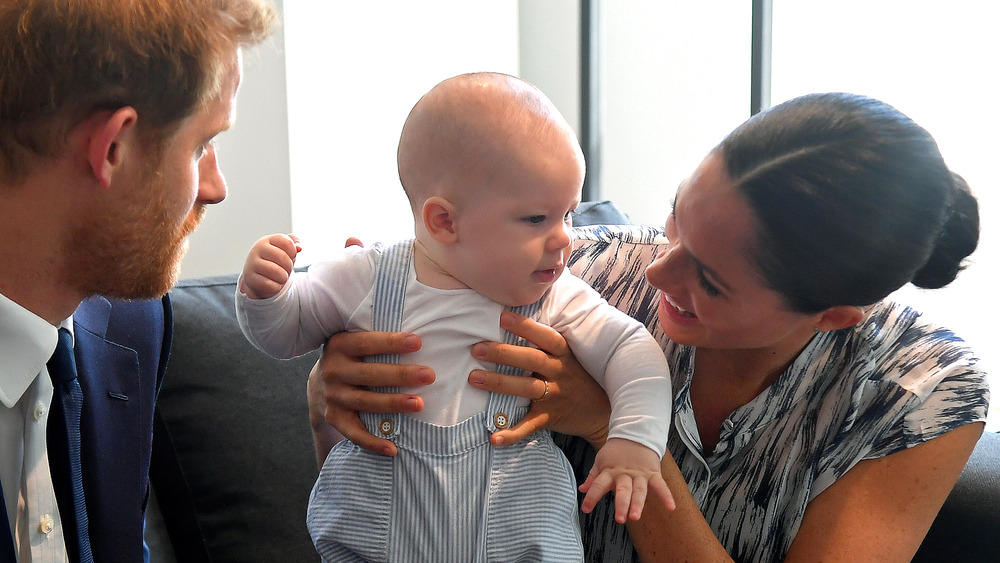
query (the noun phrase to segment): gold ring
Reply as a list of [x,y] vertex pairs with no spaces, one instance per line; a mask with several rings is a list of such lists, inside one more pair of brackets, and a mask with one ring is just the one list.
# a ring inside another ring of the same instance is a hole
[[543,394],[539,397],[535,399],[533,400],[537,402],[544,400],[547,396],[549,393],[549,382],[546,380],[541,380],[544,382],[545,386]]

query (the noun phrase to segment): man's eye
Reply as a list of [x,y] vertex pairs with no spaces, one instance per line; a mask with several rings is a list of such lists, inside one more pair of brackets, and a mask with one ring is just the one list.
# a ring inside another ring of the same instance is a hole
[[196,150],[194,154],[195,160],[199,160],[205,156],[210,148],[215,146],[215,141],[214,139],[199,146]]

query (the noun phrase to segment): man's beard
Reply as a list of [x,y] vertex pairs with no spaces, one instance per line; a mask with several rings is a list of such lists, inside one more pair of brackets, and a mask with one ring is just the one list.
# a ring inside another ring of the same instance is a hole
[[163,296],[177,281],[188,235],[198,226],[205,212],[204,204],[196,204],[179,226],[164,198],[171,187],[165,184],[169,181],[156,170],[147,169],[140,186],[133,188],[131,199],[115,210],[103,209],[99,212],[82,218],[65,247],[67,251],[65,278],[70,285],[85,296],[98,294],[108,297],[126,299],[153,298]]

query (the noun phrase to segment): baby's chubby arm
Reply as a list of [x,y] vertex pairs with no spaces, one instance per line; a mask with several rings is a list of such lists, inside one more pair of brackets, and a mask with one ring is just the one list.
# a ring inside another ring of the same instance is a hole
[[265,299],[276,295],[288,280],[294,267],[295,258],[302,249],[299,240],[295,235],[273,234],[261,238],[253,245],[246,259],[240,281],[240,291],[251,299]]

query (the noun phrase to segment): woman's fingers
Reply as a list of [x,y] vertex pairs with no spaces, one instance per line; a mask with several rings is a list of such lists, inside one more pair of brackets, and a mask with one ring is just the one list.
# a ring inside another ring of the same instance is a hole
[[548,353],[558,356],[566,355],[570,353],[569,347],[562,335],[553,328],[521,315],[510,312],[504,312],[500,318],[500,326],[506,330],[526,339]]
[[[381,354],[405,354],[419,350],[421,343],[418,336],[408,333],[368,332],[342,332],[332,336],[323,348],[321,359],[323,380],[329,385],[378,387],[426,385],[433,382],[435,376],[433,370],[426,366],[386,364],[363,362],[363,357]],[[348,396],[353,400],[352,405],[356,407],[365,407],[372,398],[370,392]],[[388,412],[361,408],[355,409],[372,412]]]
[[469,376],[469,382],[475,387],[502,394],[526,398],[534,400],[541,398],[548,388],[548,395],[554,395],[557,391],[558,384],[536,377],[528,377],[504,374],[482,370],[473,370]]
[[338,431],[353,442],[364,448],[389,455],[395,455],[396,447],[387,440],[373,436],[361,422],[358,412],[417,412],[423,408],[423,400],[415,395],[400,393],[378,393],[367,388],[426,385],[434,381],[433,369],[423,366],[370,363],[362,361],[363,357],[378,354],[404,354],[420,349],[420,337],[406,333],[355,332],[334,334],[324,347],[317,369],[323,384],[323,395],[326,407],[325,420]]
[[515,443],[546,427],[550,414],[543,412],[529,411],[521,421],[508,429],[495,432],[491,435],[490,440],[493,445],[498,446]]

